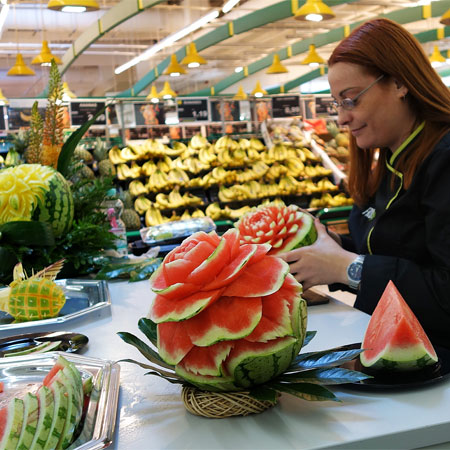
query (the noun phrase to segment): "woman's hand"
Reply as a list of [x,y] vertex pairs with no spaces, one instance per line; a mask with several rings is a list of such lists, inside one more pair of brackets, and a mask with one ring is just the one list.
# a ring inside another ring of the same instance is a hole
[[312,245],[303,247],[277,255],[279,257],[290,264],[290,271],[294,276],[303,286],[303,290],[307,290],[311,287],[318,285],[336,283],[342,283],[347,284],[347,266],[355,259],[357,255],[343,249],[335,239],[328,234],[324,225],[316,218],[314,222],[318,235],[316,242]]

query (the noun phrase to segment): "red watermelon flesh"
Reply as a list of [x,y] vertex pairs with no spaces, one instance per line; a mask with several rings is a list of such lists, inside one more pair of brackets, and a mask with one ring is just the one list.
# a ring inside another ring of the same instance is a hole
[[389,281],[372,315],[367,328],[362,345],[364,351],[360,357],[363,366],[375,369],[398,370],[416,370],[437,362],[438,358],[432,344],[420,323],[392,281]]

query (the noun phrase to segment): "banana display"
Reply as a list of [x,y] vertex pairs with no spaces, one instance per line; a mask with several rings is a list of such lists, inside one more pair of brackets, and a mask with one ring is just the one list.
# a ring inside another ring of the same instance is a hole
[[[211,143],[204,137],[196,135],[186,144],[176,141],[171,147],[151,138],[138,145],[129,145],[124,148],[112,147],[109,152],[109,159],[115,166],[118,179],[127,183],[129,192],[134,199],[134,208],[138,214],[145,217],[146,226],[162,224],[168,221],[197,217],[205,214],[214,219],[237,219],[249,209],[248,205],[233,209],[229,207],[231,202],[272,199],[278,196],[298,196],[323,194],[321,198],[314,198],[314,207],[323,206],[332,206],[348,204],[351,200],[343,194],[333,196],[332,193],[340,189],[327,178],[333,172],[323,167],[320,158],[307,147],[307,143],[298,136],[294,143],[278,142],[268,150],[260,140],[255,138],[234,140],[229,136],[220,137],[215,143]],[[208,192],[211,203],[206,200],[208,196],[199,197],[190,192],[191,188]]]

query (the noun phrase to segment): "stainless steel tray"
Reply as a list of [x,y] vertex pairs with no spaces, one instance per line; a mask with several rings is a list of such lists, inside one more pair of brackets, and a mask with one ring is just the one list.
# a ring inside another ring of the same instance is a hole
[[66,302],[60,312],[59,316],[54,318],[41,320],[13,323],[14,319],[6,312],[0,311],[0,330],[25,329],[50,324],[55,324],[64,323],[69,321],[91,313],[100,309],[110,307],[111,301],[107,282],[102,280],[74,279],[62,279],[55,282],[63,287],[66,298]]
[[94,450],[106,448],[110,445],[113,439],[117,409],[120,377],[120,366],[116,363],[99,359],[61,352],[49,352],[40,354],[9,358],[5,360],[0,360],[0,379],[4,384],[4,391],[0,397],[0,408],[4,407],[14,397],[23,398],[27,392],[35,392],[60,355],[73,362],[81,373],[84,380],[93,376],[93,388],[81,434],[68,449],[75,450]]

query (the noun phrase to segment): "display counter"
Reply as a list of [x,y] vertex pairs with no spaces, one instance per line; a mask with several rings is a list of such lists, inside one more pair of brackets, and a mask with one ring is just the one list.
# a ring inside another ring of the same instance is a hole
[[[405,390],[364,391],[342,386],[331,388],[342,402],[309,402],[286,395],[282,396],[276,406],[258,415],[221,419],[208,419],[192,415],[184,408],[181,398],[181,388],[155,376],[144,375],[146,370],[129,363],[121,363],[119,403],[117,414],[114,441],[110,448],[122,450],[179,449],[301,449],[336,448],[354,449],[369,448],[383,449],[414,448],[438,444],[437,448],[450,448],[440,444],[450,441],[450,379],[418,388]],[[54,325],[49,329],[81,332],[89,337],[89,344],[83,351],[83,355],[115,361],[130,358],[145,362],[143,358],[135,348],[123,342],[117,335],[117,331],[128,331],[146,340],[137,327],[138,320],[147,314],[152,296],[148,281],[138,283],[116,282],[109,283],[112,306],[62,325]],[[308,307],[308,330],[317,330],[317,335],[304,350],[311,351],[325,349],[361,341],[370,316],[333,299],[327,304]],[[36,331],[46,331],[45,327]]]

